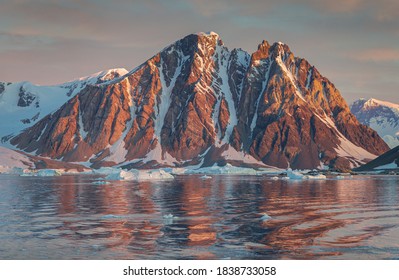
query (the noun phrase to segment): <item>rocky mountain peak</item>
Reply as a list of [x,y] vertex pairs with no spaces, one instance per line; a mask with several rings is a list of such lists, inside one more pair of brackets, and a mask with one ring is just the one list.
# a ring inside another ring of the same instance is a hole
[[93,167],[115,165],[127,167],[140,167],[196,165],[205,166],[230,163],[242,165],[248,164],[261,166],[270,165],[285,168],[325,168],[349,169],[375,157],[389,148],[371,129],[360,124],[350,112],[346,103],[335,86],[304,59],[296,58],[287,45],[280,43],[271,44],[264,40],[252,55],[240,49],[228,50],[215,32],[189,35],[173,43],[132,71],[106,83],[99,83],[84,87],[56,111],[44,117],[34,125],[11,139],[10,143],[20,149],[40,155],[74,162],[89,161]]
[[258,61],[266,58],[269,57],[269,53],[270,45],[267,40],[263,40],[258,46],[257,50],[252,54],[252,62]]

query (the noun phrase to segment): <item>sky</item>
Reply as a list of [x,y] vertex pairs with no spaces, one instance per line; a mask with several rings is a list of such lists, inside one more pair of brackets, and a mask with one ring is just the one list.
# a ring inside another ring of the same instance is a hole
[[219,34],[224,43],[229,49],[240,48],[252,53],[263,39],[271,43],[279,41],[286,43],[296,56],[305,58],[337,87],[348,103],[360,98],[374,98],[399,103],[399,0],[328,0],[279,0],[275,1],[261,0],[148,0],[144,1],[126,0],[0,0],[0,81],[30,81],[36,84],[45,85],[61,83],[107,69],[120,67],[131,70],[171,43],[191,33],[214,31]]

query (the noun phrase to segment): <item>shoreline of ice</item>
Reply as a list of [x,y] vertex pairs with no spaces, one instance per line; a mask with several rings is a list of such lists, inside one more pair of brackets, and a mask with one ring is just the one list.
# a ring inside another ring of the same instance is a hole
[[95,183],[99,185],[104,184],[114,181],[134,181],[157,180],[170,180],[182,175],[198,175],[202,180],[211,179],[214,175],[258,176],[262,176],[266,179],[277,181],[275,180],[340,180],[353,177],[353,175],[346,173],[312,170],[301,170],[265,168],[261,168],[239,167],[228,164],[224,166],[217,166],[216,164],[212,166],[199,168],[197,166],[187,167],[170,167],[154,169],[135,169],[127,170],[117,167],[103,167],[99,169],[87,169],[83,171],[59,169],[36,169],[16,167],[0,166],[0,174],[18,175],[25,177],[31,176],[38,177],[48,177],[68,175],[97,175],[102,177],[101,182]]

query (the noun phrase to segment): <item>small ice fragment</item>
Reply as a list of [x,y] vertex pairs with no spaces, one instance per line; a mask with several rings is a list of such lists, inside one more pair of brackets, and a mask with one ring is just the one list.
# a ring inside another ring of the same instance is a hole
[[111,171],[110,173],[107,169],[108,174],[105,179],[108,180],[127,181],[132,180],[156,180],[173,179],[174,177],[173,175],[161,169],[151,170],[137,170],[133,169],[129,171],[127,171],[119,169],[115,169],[113,174]]
[[263,214],[260,219],[260,220],[264,222],[265,221],[269,220],[272,218],[266,213],[261,213]]
[[290,167],[288,170],[287,168],[287,177],[289,177],[291,179],[295,180],[299,180],[304,179],[304,175],[297,171],[293,171]]
[[103,181],[96,181],[92,183],[95,185],[104,185],[109,184],[109,182]]
[[307,179],[319,180],[323,180],[326,179],[326,176],[322,174],[317,174],[319,175],[305,175],[304,178]]
[[176,219],[178,218],[176,217],[175,216],[171,214],[166,214],[168,215],[164,215],[163,218],[166,225],[170,225],[173,224],[175,218]]
[[204,175],[199,178],[201,179],[209,179],[213,178],[210,176]]
[[117,216],[112,214],[109,214],[102,216],[101,219],[113,219],[120,218],[120,216]]
[[163,218],[166,219],[171,219],[176,218],[171,214],[166,214],[168,215],[164,215]]

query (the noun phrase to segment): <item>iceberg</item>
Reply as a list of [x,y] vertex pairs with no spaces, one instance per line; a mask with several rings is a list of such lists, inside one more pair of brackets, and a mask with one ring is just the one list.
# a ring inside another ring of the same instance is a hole
[[28,176],[43,177],[47,177],[60,176],[63,174],[63,170],[55,169],[48,169],[32,170],[24,169],[20,175],[21,176]]
[[300,180],[305,179],[305,175],[304,175],[298,171],[293,171],[293,170],[289,168],[286,173],[287,173],[287,177],[290,179],[295,180]]
[[169,225],[173,224],[175,219],[177,219],[177,217],[171,214],[166,214],[168,215],[163,215],[163,217],[165,225]]
[[96,181],[92,183],[95,185],[104,185],[109,184],[109,182],[103,181]]
[[[111,170],[108,168],[104,171],[108,172],[104,175],[108,175],[104,179],[113,181],[114,180],[118,181],[147,180],[155,180],[174,179],[174,176],[166,171],[161,169],[151,170],[138,170],[134,169],[127,171],[119,168]],[[96,173],[99,173],[104,170],[99,170],[101,171],[96,171]]]
[[276,180],[280,179],[287,180],[307,180],[305,179],[312,180],[322,180],[326,179],[326,176],[322,174],[318,174],[313,172],[308,172],[311,174],[303,174],[302,172],[298,171],[293,171],[290,167],[286,172],[286,176],[280,177],[276,177],[278,176],[271,177],[272,180]]
[[271,219],[273,219],[266,213],[261,213],[263,214],[260,219],[261,221],[265,222]]
[[196,169],[187,169],[185,173],[186,174],[222,174],[243,175],[258,175],[258,171],[252,168],[238,167],[232,165],[228,163],[224,166],[217,166],[219,165],[215,164],[212,166],[208,167],[204,167]]

